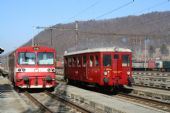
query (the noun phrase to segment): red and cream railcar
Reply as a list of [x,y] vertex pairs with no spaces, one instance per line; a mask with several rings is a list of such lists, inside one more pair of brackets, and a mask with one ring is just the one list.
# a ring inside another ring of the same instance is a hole
[[30,46],[26,47],[21,47],[17,49],[12,53],[9,56],[9,71],[10,69],[9,75],[9,79],[13,82],[14,86],[21,88],[54,88],[56,84],[55,77],[55,64],[56,54],[55,49],[47,47],[39,46]]
[[75,52],[65,53],[64,58],[64,62],[65,62],[64,66],[65,78],[68,81],[76,81],[94,84],[101,87],[102,86],[106,86],[112,88],[114,88],[114,86],[120,86],[127,85],[131,84],[132,72],[132,53],[130,49],[118,48],[96,48],[94,49],[89,49]]

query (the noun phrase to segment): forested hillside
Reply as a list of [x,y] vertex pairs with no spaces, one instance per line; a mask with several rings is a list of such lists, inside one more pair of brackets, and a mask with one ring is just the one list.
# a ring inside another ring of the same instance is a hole
[[[82,21],[78,21],[78,28],[77,32],[75,29],[76,23],[60,24],[54,25],[52,30],[48,29],[41,32],[35,37],[35,43],[39,45],[45,45],[54,47],[57,51],[58,55],[61,56],[64,54],[64,51],[78,50],[96,47],[104,47],[111,46],[124,47],[132,49],[134,54],[134,59],[142,60],[146,49],[146,56],[148,59],[153,58],[158,58],[167,59],[169,58],[170,32],[170,11],[166,12],[155,12],[138,16],[131,16],[119,18],[110,19],[106,20],[96,20]],[[24,45],[31,45],[31,41],[30,41]],[[76,37],[77,34],[77,39]]]

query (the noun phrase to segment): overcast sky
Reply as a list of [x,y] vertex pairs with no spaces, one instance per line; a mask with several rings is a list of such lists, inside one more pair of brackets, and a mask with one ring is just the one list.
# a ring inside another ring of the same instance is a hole
[[41,31],[34,28],[37,26],[49,26],[61,23],[66,23],[73,22],[77,20],[79,21],[84,20],[84,21],[92,19],[98,20],[107,19],[126,16],[131,15],[139,15],[151,12],[158,11],[170,11],[170,1],[166,0],[133,0],[119,0],[0,0],[0,47],[4,48],[6,52],[11,51],[25,43],[38,33]]

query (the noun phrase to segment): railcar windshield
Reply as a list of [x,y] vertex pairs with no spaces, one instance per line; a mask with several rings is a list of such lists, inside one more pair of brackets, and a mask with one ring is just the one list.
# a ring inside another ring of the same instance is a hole
[[122,66],[126,66],[125,67],[130,65],[130,62],[129,55],[122,55]]
[[111,55],[104,55],[103,58],[103,65],[106,66],[111,66]]
[[44,52],[42,53],[38,53],[38,64],[41,65],[50,65],[54,64],[54,53],[48,52]]
[[18,59],[18,64],[23,65],[32,65],[36,64],[36,54],[35,53],[27,52],[21,52],[20,54],[19,52]]

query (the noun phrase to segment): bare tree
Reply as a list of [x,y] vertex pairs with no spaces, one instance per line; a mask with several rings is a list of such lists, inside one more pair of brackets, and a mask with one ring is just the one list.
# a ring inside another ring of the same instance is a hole
[[155,54],[155,49],[153,45],[150,45],[149,48],[148,53],[149,51],[149,56],[152,57],[153,57],[154,52]]
[[162,44],[160,48],[160,53],[163,55],[169,55],[169,51],[166,44]]

